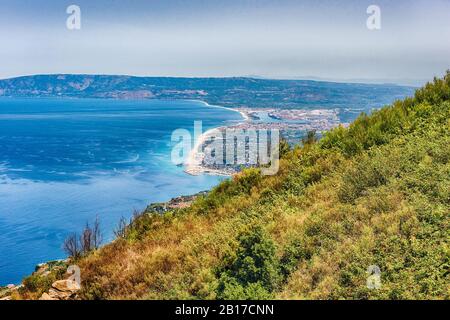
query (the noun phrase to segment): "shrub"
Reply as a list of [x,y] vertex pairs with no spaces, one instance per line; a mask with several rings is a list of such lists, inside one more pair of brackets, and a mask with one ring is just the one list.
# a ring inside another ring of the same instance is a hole
[[311,258],[312,253],[304,244],[300,239],[295,239],[286,247],[283,255],[280,260],[280,272],[285,280],[293,271],[297,269],[298,265],[303,261],[308,260]]
[[239,245],[236,252],[235,257],[227,257],[224,259],[232,262],[227,265],[223,266],[219,273],[219,277],[218,298],[225,299],[241,295],[245,298],[258,298],[248,296],[249,291],[264,296],[266,293],[271,292],[276,288],[279,283],[280,277],[278,271],[278,261],[275,254],[275,245],[265,232],[261,227],[254,227],[250,230],[239,237]]

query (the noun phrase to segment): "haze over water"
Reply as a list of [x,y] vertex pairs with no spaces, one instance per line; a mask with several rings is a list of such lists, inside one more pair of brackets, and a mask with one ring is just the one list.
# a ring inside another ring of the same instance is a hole
[[33,271],[36,264],[66,257],[61,246],[67,234],[80,231],[86,222],[92,222],[98,214],[106,241],[112,239],[113,230],[122,216],[129,218],[134,209],[141,210],[152,202],[166,201],[173,197],[191,194],[208,189],[217,184],[222,178],[211,176],[189,176],[171,162],[170,155],[172,147],[171,138],[172,131],[179,128],[193,130],[194,120],[202,120],[205,129],[242,121],[240,114],[226,109],[207,106],[200,102],[184,101],[133,101],[85,99],[81,100],[59,99],[0,99],[0,285],[20,282],[22,278]]

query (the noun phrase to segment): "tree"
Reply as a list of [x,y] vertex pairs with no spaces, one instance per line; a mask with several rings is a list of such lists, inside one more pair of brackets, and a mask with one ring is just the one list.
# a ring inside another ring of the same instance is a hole
[[82,253],[79,243],[78,237],[76,233],[73,233],[66,238],[63,245],[63,249],[69,257],[70,257],[76,260],[77,259],[81,257],[81,253]]
[[87,223],[80,236],[78,237],[76,233],[70,234],[65,240],[63,244],[63,248],[70,258],[77,259],[84,255],[85,255],[94,250],[97,250],[100,246],[102,242],[102,235],[99,220],[97,216],[92,227]]
[[123,217],[122,216],[117,227],[114,231],[114,234],[116,238],[125,238],[127,233],[127,225],[128,227],[127,220]]
[[92,227],[87,223],[82,233],[80,238],[81,248],[83,253],[86,254],[94,250],[97,250],[100,246],[102,241],[102,237],[99,220],[97,216]]
[[103,239],[103,237],[101,231],[100,222],[98,217],[97,215],[92,228],[92,241],[93,249],[96,250],[99,248],[102,243]]

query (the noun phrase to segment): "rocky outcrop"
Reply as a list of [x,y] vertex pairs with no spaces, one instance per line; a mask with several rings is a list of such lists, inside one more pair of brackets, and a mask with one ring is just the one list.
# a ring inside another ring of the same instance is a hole
[[182,196],[174,198],[167,202],[161,203],[154,203],[148,206],[145,211],[147,213],[154,213],[163,214],[169,211],[177,209],[181,209],[186,208],[190,206],[194,200],[200,196],[206,196],[208,193],[208,191],[203,191],[194,195],[186,196]]
[[79,284],[72,280],[58,280],[53,283],[51,289],[47,292],[43,294],[39,300],[67,300],[76,299],[77,293],[81,288]]
[[17,286],[13,284],[10,284],[5,287],[0,287],[0,301],[11,300],[12,300],[12,295],[15,291],[19,290],[22,286],[22,285]]
[[76,282],[72,280],[61,280],[54,282],[52,285],[52,287],[60,291],[65,292],[75,292],[81,289],[80,285]]

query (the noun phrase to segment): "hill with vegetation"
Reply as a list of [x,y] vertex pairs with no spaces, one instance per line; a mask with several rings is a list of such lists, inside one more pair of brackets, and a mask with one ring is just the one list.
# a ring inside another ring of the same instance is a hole
[[[176,208],[161,214],[150,209],[136,216],[130,224],[119,228],[116,241],[72,261],[81,268],[82,288],[78,298],[87,299],[407,299],[450,299],[450,72],[442,79],[437,79],[416,91],[414,97],[399,101],[370,115],[362,114],[347,128],[339,127],[327,133],[317,142],[312,134],[294,149],[283,148],[279,174],[262,177],[258,169],[247,169],[219,185],[206,195],[200,195],[188,208]],[[37,298],[62,274],[53,270],[49,275],[34,275],[26,279],[19,298]],[[369,266],[378,266],[381,272],[380,287],[370,289],[367,285]]]
[[139,99],[161,99],[165,100],[184,99],[200,100],[213,104],[230,107],[309,108],[350,108],[368,110],[375,107],[379,107],[391,101],[410,95],[415,90],[410,87],[388,84],[369,84],[339,83],[304,80],[279,80],[238,77],[226,78],[185,78],[163,77],[142,77],[107,75],[61,75],[43,75],[29,76],[0,80],[0,97],[51,97],[84,98]]

